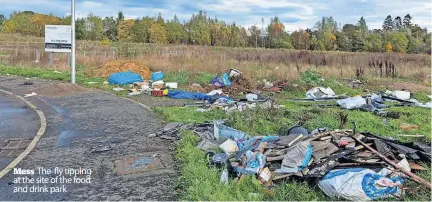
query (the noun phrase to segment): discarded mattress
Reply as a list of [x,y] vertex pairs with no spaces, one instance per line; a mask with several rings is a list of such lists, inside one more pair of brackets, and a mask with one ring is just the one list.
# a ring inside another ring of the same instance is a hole
[[374,200],[385,197],[390,197],[393,195],[400,195],[402,190],[398,188],[404,181],[401,177],[397,176],[392,178],[388,178],[369,169],[359,168],[352,168],[350,169],[339,169],[333,170],[326,174],[318,183],[319,188],[328,196],[334,198],[342,198],[347,200],[358,201]]
[[131,84],[135,82],[143,82],[141,75],[134,73],[130,71],[126,71],[128,72],[120,72],[111,74],[108,79],[109,84],[114,85],[120,85]]

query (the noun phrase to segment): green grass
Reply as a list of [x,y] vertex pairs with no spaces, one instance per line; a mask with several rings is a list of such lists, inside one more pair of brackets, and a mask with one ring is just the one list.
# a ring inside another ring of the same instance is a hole
[[[35,77],[41,79],[51,80],[55,80],[69,82],[71,81],[71,73],[69,72],[64,72],[58,73],[53,70],[36,68],[30,67],[20,67],[12,66],[0,65],[0,74],[5,75],[12,75],[28,77]],[[88,77],[81,73],[82,72],[77,72],[76,75],[76,83],[84,85],[91,85],[93,84],[88,84],[88,82],[94,82],[103,83],[106,79],[102,78],[92,77]]]
[[203,84],[207,84],[211,81],[210,80],[217,76],[216,74],[206,73],[199,73],[193,74],[186,71],[180,70],[181,71],[171,72],[166,72],[163,80],[166,82],[177,82],[179,86],[183,86],[188,85],[192,83],[197,83],[203,85]]

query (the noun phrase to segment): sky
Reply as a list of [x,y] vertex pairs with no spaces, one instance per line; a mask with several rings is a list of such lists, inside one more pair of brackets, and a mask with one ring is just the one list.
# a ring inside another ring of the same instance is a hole
[[[318,21],[324,16],[331,16],[342,26],[347,23],[356,24],[362,15],[365,18],[369,29],[381,28],[383,22],[387,15],[391,15],[393,19],[397,16],[403,18],[406,14],[410,14],[412,18],[412,23],[417,24],[424,28],[431,30],[432,25],[431,14],[432,5],[431,0],[319,0],[76,0],[76,13],[77,17],[84,17],[91,13],[95,15],[103,17],[110,16],[116,16],[119,9],[124,13],[125,17],[133,19],[145,16],[157,16],[159,11],[164,18],[172,19],[175,13],[181,21],[185,21],[189,20],[192,14],[202,10],[207,12],[208,16],[215,17],[229,23],[236,22],[236,24],[246,27],[254,25],[261,27],[261,19],[264,18],[264,24],[268,24],[271,17],[278,16],[285,26],[286,31],[294,31],[300,29],[312,28],[316,21]],[[14,11],[23,11],[30,10],[39,13],[43,13],[47,14],[52,13],[60,17],[70,14],[71,0],[0,0],[0,14],[7,16]]]

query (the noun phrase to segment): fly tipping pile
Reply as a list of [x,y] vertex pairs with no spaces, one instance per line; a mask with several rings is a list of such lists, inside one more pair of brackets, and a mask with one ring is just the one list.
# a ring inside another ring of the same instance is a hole
[[303,180],[316,179],[319,188],[327,195],[332,198],[341,198],[347,200],[372,200],[387,197],[395,197],[399,200],[405,191],[404,185],[407,180],[412,180],[430,189],[431,184],[412,173],[412,170],[424,169],[419,162],[431,162],[431,149],[430,145],[420,142],[403,143],[393,139],[379,136],[366,132],[357,132],[349,129],[328,131],[324,128],[316,129],[309,134],[306,129],[296,126],[278,136],[250,136],[243,132],[224,125],[224,121],[220,121],[192,124],[170,123],[153,135],[165,139],[176,140],[181,138],[181,131],[190,130],[202,140],[196,146],[207,153],[211,165],[221,169],[221,182],[226,183],[242,176],[249,175],[255,176],[264,187],[271,187],[273,183],[280,183],[283,179],[292,178]]

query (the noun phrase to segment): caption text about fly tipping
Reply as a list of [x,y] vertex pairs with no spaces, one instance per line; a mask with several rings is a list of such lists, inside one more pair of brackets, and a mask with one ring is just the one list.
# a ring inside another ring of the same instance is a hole
[[13,175],[14,173],[13,185],[14,183],[13,193],[46,193],[51,194],[63,192],[67,192],[67,188],[66,185],[71,184],[91,184],[91,169],[75,168],[65,168],[59,167],[49,168],[39,167],[36,169],[28,169],[14,168]]

